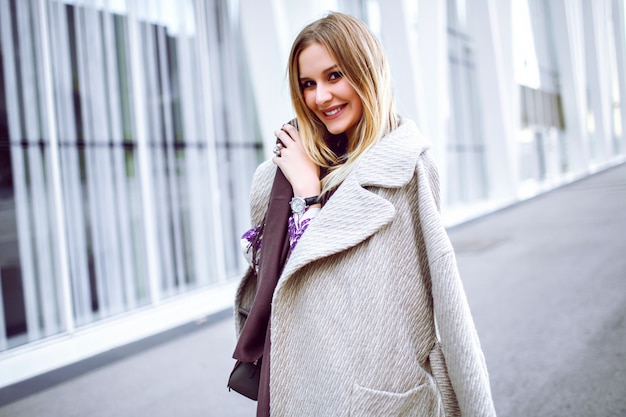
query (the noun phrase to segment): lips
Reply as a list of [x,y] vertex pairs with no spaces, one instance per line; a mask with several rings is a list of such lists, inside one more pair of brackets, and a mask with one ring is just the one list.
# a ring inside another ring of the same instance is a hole
[[331,120],[339,116],[345,108],[346,106],[344,103],[343,105],[339,105],[328,108],[321,111],[321,112],[325,117],[327,120]]

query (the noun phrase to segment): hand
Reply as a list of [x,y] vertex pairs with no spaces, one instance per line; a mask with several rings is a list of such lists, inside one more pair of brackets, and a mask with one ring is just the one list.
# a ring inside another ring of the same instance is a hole
[[302,146],[301,139],[296,128],[289,124],[285,124],[282,129],[275,132],[276,137],[282,144],[282,148],[280,152],[280,156],[273,157],[273,162],[280,168],[292,187],[295,196],[310,197],[319,195],[321,191],[320,176],[320,169],[306,154]]

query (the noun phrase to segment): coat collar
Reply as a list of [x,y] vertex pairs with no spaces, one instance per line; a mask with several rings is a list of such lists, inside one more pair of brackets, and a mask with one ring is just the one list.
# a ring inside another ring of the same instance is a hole
[[416,163],[420,155],[429,145],[427,140],[419,132],[415,124],[410,121],[404,121],[397,129],[381,139],[362,155],[354,169],[339,187],[308,227],[290,256],[277,287],[275,294],[296,271],[311,262],[345,250],[356,245],[365,240],[391,221],[395,215],[395,209],[392,203],[365,187],[399,188],[407,184],[414,175]]
[[363,155],[356,168],[356,175],[361,186],[373,186],[387,188],[398,188],[408,183],[414,174],[416,162],[421,153],[429,147],[429,142],[419,131],[413,121],[403,121],[399,127],[388,135],[382,138]]

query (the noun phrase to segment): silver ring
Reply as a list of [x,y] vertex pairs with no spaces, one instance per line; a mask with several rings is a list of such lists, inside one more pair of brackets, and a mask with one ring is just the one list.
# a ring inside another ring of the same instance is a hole
[[281,149],[283,148],[283,144],[281,142],[277,142],[273,150],[273,153],[278,157],[282,156],[281,155]]

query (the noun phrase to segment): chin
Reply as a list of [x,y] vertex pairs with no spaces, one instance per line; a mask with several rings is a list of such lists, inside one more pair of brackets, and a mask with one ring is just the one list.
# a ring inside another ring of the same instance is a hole
[[347,127],[342,124],[326,124],[326,128],[328,132],[334,135],[339,135],[345,133],[348,129],[348,127]]
[[327,130],[330,134],[335,135],[339,135],[344,133],[346,131],[343,129],[336,129],[328,128],[327,126]]

